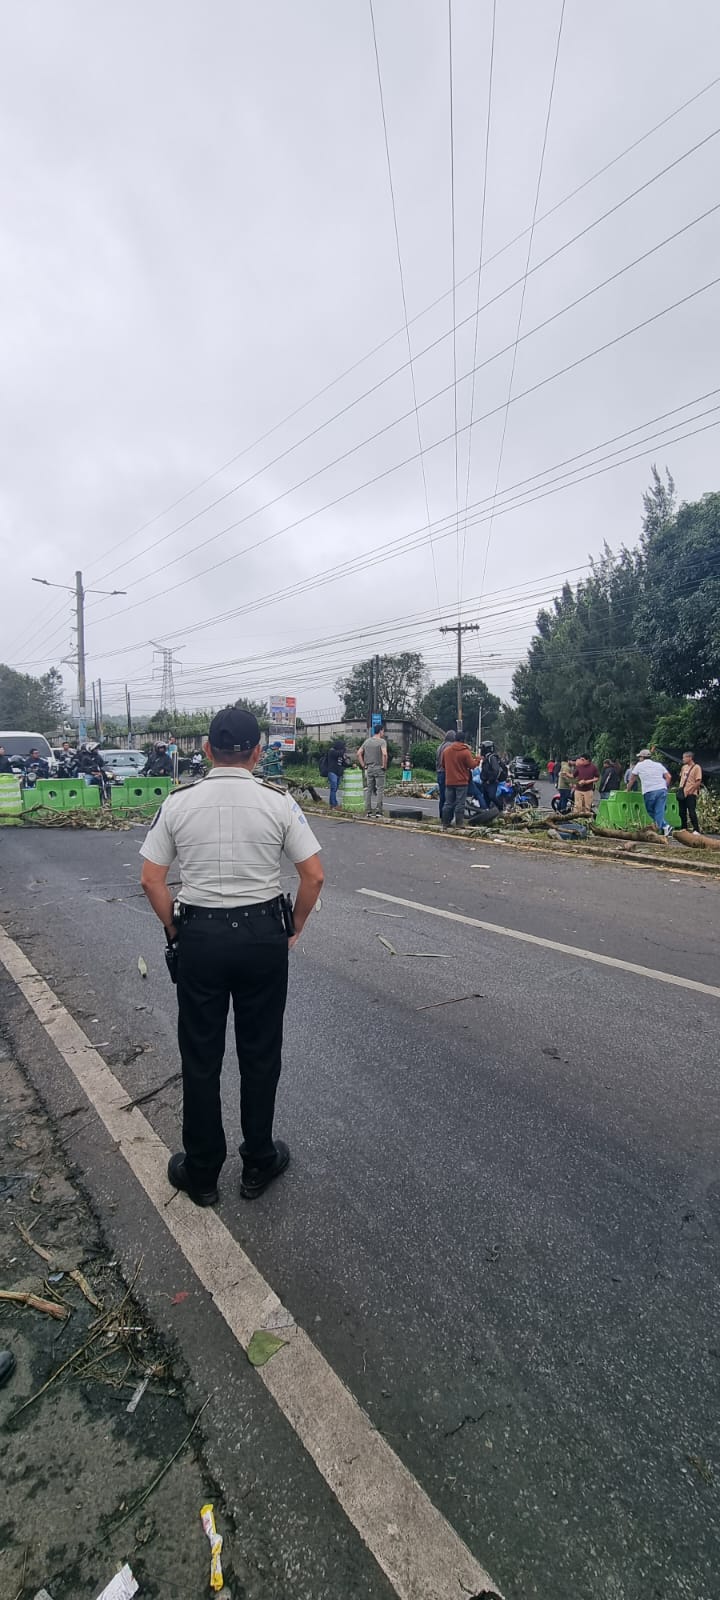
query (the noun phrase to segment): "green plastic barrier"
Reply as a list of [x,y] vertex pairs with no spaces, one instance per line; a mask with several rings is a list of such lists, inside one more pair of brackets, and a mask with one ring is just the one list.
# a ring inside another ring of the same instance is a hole
[[349,767],[343,774],[339,797],[343,808],[348,811],[363,812],[365,807],[362,773],[360,767]]
[[637,828],[647,824],[648,817],[641,797],[633,792],[614,791],[601,799],[597,813],[596,820],[600,826],[608,826],[621,829]]
[[111,791],[111,805],[113,810],[132,809],[140,810],[153,815],[173,788],[173,779],[168,777],[126,779],[122,786],[114,786]]
[[666,806],[665,819],[668,824],[674,829],[679,828],[682,826],[677,795],[677,791],[671,790],[668,795]]
[[87,787],[82,779],[39,779],[35,786],[35,792],[39,797],[38,804],[46,809],[65,812],[84,808],[85,802],[85,794]]
[[[652,822],[640,793],[636,791],[616,791],[601,799],[596,816],[597,825],[623,829],[633,829],[650,826]],[[676,791],[670,791],[667,798],[665,820],[672,829],[681,827],[681,821]]]
[[21,818],[23,809],[22,793],[19,781],[14,775],[2,773],[0,777],[0,823],[13,825]]

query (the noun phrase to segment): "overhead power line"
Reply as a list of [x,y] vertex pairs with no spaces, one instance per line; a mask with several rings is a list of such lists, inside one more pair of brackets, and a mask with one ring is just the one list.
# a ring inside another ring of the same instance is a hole
[[[218,477],[237,461],[258,447],[390,345],[405,331],[403,327],[389,335],[250,443],[237,452],[153,516],[109,547],[100,559],[104,561],[118,549],[128,543]],[[720,84],[720,74],[709,81],[568,192],[537,218],[536,226],[549,218],[715,88]],[[452,296],[452,288],[439,296],[409,320],[409,326],[425,317]],[[485,261],[486,266],[498,259],[526,236],[529,230],[525,229],[507,241]],[[460,280],[456,287],[462,287],[476,277],[474,270]]]
[[373,0],[369,0],[369,6],[383,135],[393,222],[394,235],[401,293],[413,402],[420,459],[420,465],[434,581],[439,615],[440,609],[440,597],[434,547],[431,532],[431,521],[428,488],[423,449],[416,385],[401,248],[385,106]]
[[[526,291],[538,212],[539,202],[556,81],[565,10],[566,0],[561,0],[561,7],[547,110],[545,121],[533,210],[529,234],[526,260],[512,356],[507,396],[503,419],[495,482],[495,495],[497,493],[502,465],[509,413],[514,383],[518,347],[524,310]],[[493,529],[493,518],[491,517],[486,544],[481,586],[483,587]]]
[[[302,488],[336,466],[341,464],[366,446],[373,443],[390,431],[413,417],[415,411],[411,408],[326,463],[272,499],[246,513],[243,517],[220,529],[177,555],[169,565],[186,559],[198,550],[205,548],[214,543],[226,533],[235,529],[276,504],[282,499]],[[229,498],[240,489],[246,487],[270,468],[276,466],[302,444],[307,442],[324,429],[327,424],[321,424],[296,445],[290,446],[278,456],[237,485],[233,486],[209,505],[199,511],[182,523],[169,531],[134,557],[130,558],[104,574],[106,578],[132,564],[153,549],[156,549]],[[631,270],[658,250],[664,247],[692,227],[697,225],[715,210],[715,206],[661,241],[602,281],[591,288],[518,337],[518,342],[526,340],[558,318],[576,307],[591,296],[622,276],[624,272]],[[528,276],[540,269],[578,239],[586,235],[589,231],[615,212],[641,191],[636,190],[630,195],[625,197],[601,217],[585,227],[575,236],[530,269]],[[462,375],[459,381],[463,383],[492,362],[513,349],[513,340]],[[523,275],[489,300],[481,307],[481,311],[487,310],[501,299],[512,289],[523,283]],[[421,410],[449,392],[454,386],[454,382],[443,386],[418,404]],[[134,587],[149,580],[162,567],[154,569],[131,582],[130,587]],[[423,351],[416,353],[415,361],[447,338],[446,334],[441,336]],[[367,398],[369,394],[382,387],[386,380],[381,380],[373,389],[359,399]],[[406,361],[390,377],[394,377],[408,369]],[[347,405],[339,416],[347,413],[359,402],[353,401]],[[720,127],[718,127],[702,144],[720,135]],[[700,146],[695,146],[680,159],[684,159]],[[443,443],[454,437],[454,434],[448,434]],[[430,449],[436,446],[426,446],[425,453]],[[471,427],[479,420],[474,418]],[[417,460],[417,455],[407,460]]]
[[[249,552],[265,546],[276,539],[352,498],[364,489],[384,480],[417,461],[418,451],[397,462],[286,525],[267,534],[196,573],[191,574],[171,585],[164,584],[162,590],[102,618],[103,626],[115,617],[122,616],[159,598],[166,600],[168,595],[210,573],[230,564]],[[648,327],[717,286],[720,280],[717,276],[587,352],[521,391],[512,395],[510,401],[491,408],[476,418],[473,427],[504,411],[506,403],[515,404],[583,365],[638,332]],[[426,452],[440,448],[455,437],[452,431],[426,448]],[[254,512],[225,527],[220,533],[228,532],[243,525]],[[262,509],[268,509],[286,496],[282,494],[277,496]],[[356,451],[350,450],[337,460],[343,460]],[[309,474],[304,483],[309,482],[319,474]],[[461,428],[460,432],[469,432],[469,424]],[[168,563],[164,571],[183,557],[178,557],[175,562]],[[382,429],[373,438],[388,430]]]
[[472,425],[474,420],[475,397],[476,391],[475,370],[477,359],[480,306],[480,298],[484,260],[484,242],[489,156],[495,46],[497,0],[492,0],[492,15],[484,157],[482,191],[479,252],[473,352],[473,372],[470,409],[470,431],[468,437],[467,466],[464,503],[464,519],[458,592],[462,593],[467,535],[467,514],[470,490],[473,443]]
[[[517,504],[508,504],[496,509],[495,517],[506,514],[590,479],[628,464],[647,455],[648,443],[633,454],[598,469],[589,470],[569,481],[550,488],[545,487]],[[179,633],[185,636],[233,619],[244,612],[258,609],[258,601],[249,601],[242,607],[220,615],[214,613],[204,621],[188,625],[167,634],[167,638]],[[664,441],[663,448],[696,436],[720,425],[720,420]],[[399,552],[386,549],[376,560],[366,564],[376,566],[394,558]],[[137,644],[114,651],[103,652],[106,658],[133,652],[143,646]],[[451,536],[451,528],[436,534],[436,541]],[[479,522],[488,521],[491,513],[487,512],[475,520]],[[277,603],[279,599],[288,597],[275,594],[272,603]],[[318,587],[318,580],[314,579],[313,587]],[[102,653],[97,659],[103,659]]]
[[[506,501],[497,514],[503,514],[507,510],[519,509],[539,498],[544,498],[547,484],[539,485],[542,478],[548,479],[550,473],[559,473],[561,478],[573,478],[572,482],[562,483],[561,487],[570,487],[583,481],[583,476],[577,476],[574,470],[569,474],[561,470],[591,455],[596,456],[596,460],[586,464],[591,468],[609,457],[597,457],[597,451],[648,428],[654,428],[656,424],[715,397],[720,392],[717,388],[630,428],[549,466],[521,480],[501,491]],[[219,622],[259,608],[266,604],[273,604],[328,582],[332,582],[376,564],[409,552],[422,542],[423,528],[416,529],[391,541],[385,541],[373,549],[318,573],[314,573],[281,591],[276,587],[266,596],[255,597],[233,611],[212,619]],[[675,440],[663,440],[661,436],[672,431],[673,426],[685,427],[718,409],[714,407],[693,417],[680,420],[641,441],[642,451],[625,459],[629,461],[636,459],[647,450],[678,442],[694,435],[678,435]],[[440,531],[450,519],[444,516],[436,525],[436,537],[446,537],[448,530]],[[482,507],[493,505],[493,495],[475,503],[474,511],[481,511]],[[524,497],[522,492],[531,484],[537,484],[540,491]],[[611,458],[625,453],[627,447],[611,452]],[[472,525],[487,520],[487,515],[475,517]],[[199,625],[188,625],[178,632],[192,631]],[[139,644],[127,648],[134,650],[143,647]],[[615,462],[616,467],[624,465],[625,460]],[[119,652],[109,651],[104,654],[112,656]],[[203,629],[209,622],[199,624]],[[550,483],[559,481],[550,477]]]

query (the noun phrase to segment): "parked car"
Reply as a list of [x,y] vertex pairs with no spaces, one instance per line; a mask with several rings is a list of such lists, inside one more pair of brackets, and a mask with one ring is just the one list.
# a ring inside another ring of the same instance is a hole
[[106,770],[110,778],[122,783],[126,778],[135,778],[141,774],[147,758],[142,751],[127,749],[105,749],[101,747],[99,752],[101,756]]
[[4,747],[6,754],[12,762],[13,758],[19,758],[26,759],[31,749],[36,749],[39,755],[47,762],[49,775],[54,777],[57,772],[57,760],[45,736],[37,732],[11,730],[13,731],[0,731],[0,745]]

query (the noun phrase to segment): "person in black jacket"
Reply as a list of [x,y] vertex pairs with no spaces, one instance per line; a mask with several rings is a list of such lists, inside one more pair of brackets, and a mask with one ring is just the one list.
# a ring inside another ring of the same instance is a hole
[[9,759],[5,751],[4,746],[0,745],[0,773],[12,775],[13,773],[13,769]]
[[40,754],[34,746],[30,751],[25,761],[25,781],[28,786],[34,786],[38,779],[46,779],[49,775],[49,769],[47,761]]
[[506,774],[506,767],[496,752],[493,741],[483,741],[480,748],[481,758],[481,781],[487,808],[497,803],[497,792],[498,784]]
[[161,743],[156,746],[154,751],[149,756],[143,769],[143,775],[153,777],[173,777],[173,763],[165,744]]
[[336,738],[329,749],[327,758],[328,764],[329,802],[331,808],[336,808],[338,804],[337,791],[343,772],[351,763],[346,754],[346,744],[344,739]]
[[604,760],[598,790],[599,795],[603,796],[620,789],[622,778],[622,771],[619,763],[608,758]]

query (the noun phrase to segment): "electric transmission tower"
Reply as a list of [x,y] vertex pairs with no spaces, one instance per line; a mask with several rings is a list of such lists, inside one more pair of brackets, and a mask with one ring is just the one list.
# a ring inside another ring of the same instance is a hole
[[[174,715],[177,711],[173,667],[173,659],[184,646],[173,649],[157,645],[154,641],[150,641],[156,654],[162,656],[162,684],[160,700],[161,709],[169,712]],[[155,675],[155,667],[152,674]]]

